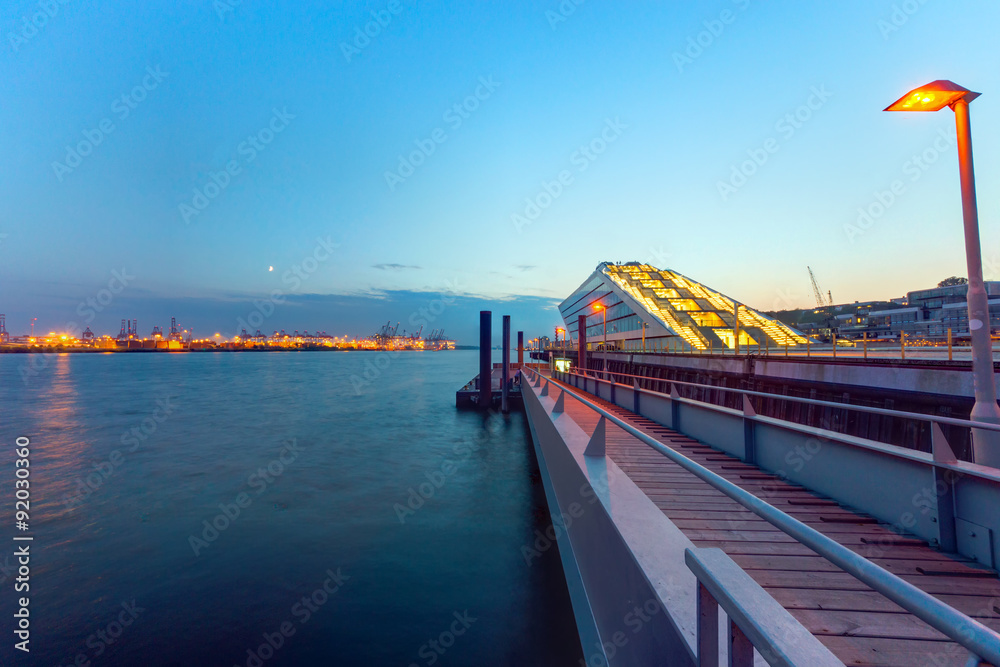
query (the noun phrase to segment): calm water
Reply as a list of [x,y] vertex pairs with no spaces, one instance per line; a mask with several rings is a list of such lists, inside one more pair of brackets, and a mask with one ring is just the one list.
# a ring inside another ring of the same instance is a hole
[[[577,665],[581,656],[558,556],[554,548],[528,566],[521,551],[549,521],[523,414],[493,421],[454,409],[454,392],[475,373],[477,352],[403,353],[375,373],[376,354],[328,352],[54,355],[0,355],[0,493],[3,515],[0,612],[10,620],[15,596],[12,590],[14,437],[30,435],[32,454],[31,660],[20,664],[69,665],[80,657],[96,665]],[[13,652],[9,621],[5,620],[0,664],[8,664]],[[427,497],[420,508],[404,514],[411,488]],[[267,634],[279,648],[260,650]],[[369,382],[361,387],[351,377],[363,378],[367,367]]]

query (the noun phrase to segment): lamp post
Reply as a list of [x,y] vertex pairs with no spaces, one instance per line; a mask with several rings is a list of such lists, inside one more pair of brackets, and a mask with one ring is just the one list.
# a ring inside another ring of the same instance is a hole
[[603,328],[602,349],[603,373],[606,378],[607,372],[607,356],[606,334],[607,334],[606,327],[606,315],[607,309],[603,304],[597,303],[593,307],[603,313]]
[[[938,111],[947,106],[955,112],[968,279],[967,303],[972,350],[972,361],[975,401],[971,414],[971,420],[996,424],[1000,424],[1000,406],[997,405],[993,365],[990,318],[987,295],[984,287],[973,162],[969,103],[981,95],[947,80],[938,80],[911,91],[885,109],[885,111]],[[1000,468],[1000,432],[972,428],[974,462]]]
[[594,306],[596,311],[597,310],[603,313],[603,340],[602,344],[605,352],[606,352],[606,307],[599,303]]

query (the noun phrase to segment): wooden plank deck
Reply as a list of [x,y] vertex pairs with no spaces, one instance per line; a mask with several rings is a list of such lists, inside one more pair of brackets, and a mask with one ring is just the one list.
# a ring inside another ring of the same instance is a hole
[[[721,548],[825,645],[847,665],[912,667],[923,664],[938,667],[966,665],[967,651],[908,612],[613,424],[606,424],[607,454],[696,546]],[[875,520],[694,440],[588,393],[588,398],[616,416],[654,438],[957,609],[1000,631],[1000,580],[995,572],[966,559],[937,551],[920,539],[900,534]],[[600,416],[568,395],[564,411],[588,433],[593,431]]]

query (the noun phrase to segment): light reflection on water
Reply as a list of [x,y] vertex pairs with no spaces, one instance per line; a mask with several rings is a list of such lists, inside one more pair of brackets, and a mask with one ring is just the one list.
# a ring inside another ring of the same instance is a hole
[[[448,630],[456,611],[478,618],[435,663],[442,665],[575,665],[581,657],[557,554],[553,549],[528,568],[520,551],[548,521],[522,414],[511,414],[480,448],[468,447],[484,429],[484,416],[454,410],[454,391],[475,374],[476,352],[400,354],[359,396],[350,377],[362,374],[371,354],[327,352],[53,355],[46,366],[22,382],[23,355],[0,355],[0,401],[4,408],[0,470],[13,469],[13,438],[26,433],[32,438],[33,546],[32,572],[33,664],[69,664],[80,652],[97,664],[246,664],[248,651],[287,620],[297,630],[264,665],[365,664],[429,664],[424,644]],[[144,611],[100,657],[90,635],[108,626],[132,598]],[[337,568],[349,578],[304,624],[293,612],[295,603],[318,589]],[[195,555],[189,540],[221,513],[220,503],[232,509],[243,492],[250,504]],[[434,494],[401,525],[396,510],[421,483]],[[9,474],[0,481],[4,499],[13,497]],[[9,593],[0,598],[0,612],[6,614],[14,601]],[[282,450],[291,441],[299,451]]]

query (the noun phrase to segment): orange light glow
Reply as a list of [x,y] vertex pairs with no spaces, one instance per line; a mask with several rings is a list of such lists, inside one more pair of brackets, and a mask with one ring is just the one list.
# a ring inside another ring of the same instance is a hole
[[938,80],[920,87],[911,91],[885,109],[885,111],[903,111],[924,112],[937,111],[962,99],[969,102],[980,95],[950,81],[944,80]]
[[598,304],[594,304],[594,306],[595,310],[600,311],[604,310],[605,308],[602,304],[596,303]]

